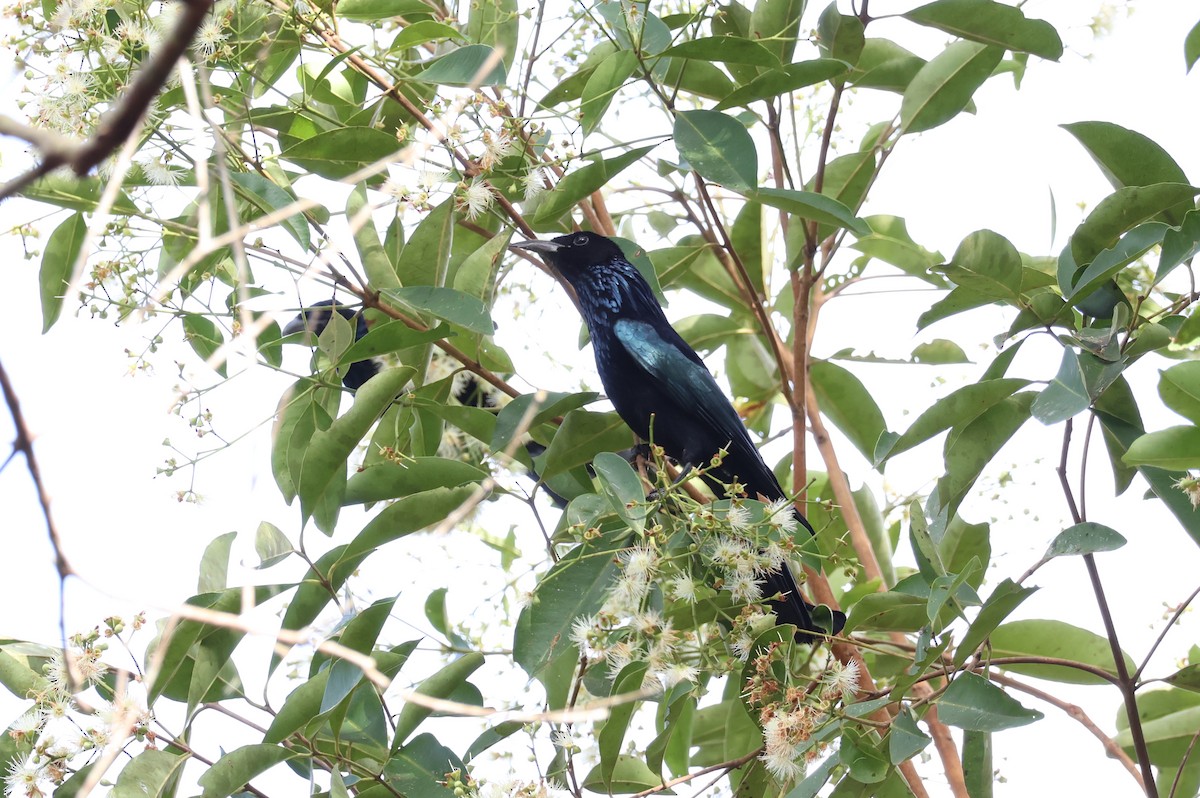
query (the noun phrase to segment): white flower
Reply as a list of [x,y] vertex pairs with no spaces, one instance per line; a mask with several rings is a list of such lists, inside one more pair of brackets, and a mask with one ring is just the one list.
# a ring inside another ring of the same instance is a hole
[[53,692],[60,693],[65,693],[70,690],[71,682],[69,672],[61,651],[54,653],[49,661],[44,667],[45,676]]
[[642,546],[637,546],[622,552],[620,558],[622,562],[625,576],[636,579],[650,579],[654,574],[658,564],[658,554],[654,549]]
[[859,664],[853,660],[844,664],[835,660],[831,664],[822,679],[822,697],[830,699],[851,695],[857,691],[859,682]]
[[726,521],[733,530],[738,531],[742,531],[751,525],[751,514],[749,508],[743,505],[735,505],[729,507],[726,514]]
[[631,644],[626,641],[620,641],[609,649],[607,656],[607,661],[609,672],[614,676],[618,674],[629,664],[633,661],[636,653]]
[[491,191],[484,181],[476,179],[467,184],[460,184],[462,190],[459,199],[459,209],[464,211],[469,220],[473,220],[490,207],[493,199]]
[[6,798],[24,798],[28,796],[32,798],[38,798],[48,794],[42,789],[46,780],[46,774],[42,768],[35,764],[33,757],[23,759],[15,758],[10,762],[5,779]]
[[664,688],[670,688],[683,681],[695,682],[699,672],[696,667],[683,663],[675,663],[663,670],[658,672],[657,676],[662,681]]
[[545,178],[545,171],[541,167],[530,169],[521,179],[523,190],[524,199],[528,201],[533,199],[546,191]]
[[739,660],[744,661],[748,659],[753,647],[754,641],[744,630],[734,638],[731,645],[733,653]]
[[697,583],[689,576],[685,574],[680,574],[673,579],[670,584],[670,590],[673,597],[677,600],[683,601],[687,603],[695,603],[697,599]]
[[751,573],[739,570],[726,575],[725,586],[732,594],[736,600],[746,603],[753,603],[761,601],[763,597],[761,585]]
[[173,186],[178,185],[182,174],[159,158],[155,158],[145,161],[138,161],[147,178],[152,184],[162,186]]
[[766,548],[760,551],[757,559],[759,567],[755,569],[760,573],[775,572],[780,570],[784,563],[786,555],[781,546],[773,540]]
[[767,505],[766,511],[768,523],[788,533],[794,533],[798,526],[798,522],[793,504],[787,498],[781,498]]
[[743,562],[749,550],[745,543],[726,537],[719,537],[709,555],[711,561],[720,566],[731,569],[739,568],[739,563]]
[[557,748],[566,750],[575,748],[575,743],[570,731],[563,729],[556,729],[551,732],[550,737],[552,744]]
[[764,753],[759,757],[776,779],[786,782],[802,777],[806,771],[803,760],[797,762],[799,744],[811,734],[811,723],[803,708],[795,711],[781,711],[772,716],[764,726]]
[[626,575],[622,575],[611,588],[602,610],[618,616],[635,614],[640,608],[642,601],[649,592],[651,582],[646,577],[632,578]]
[[224,26],[223,21],[211,15],[201,26],[193,39],[192,46],[197,53],[206,58],[215,54],[229,35],[223,30]]
[[16,741],[21,742],[36,735],[44,723],[44,716],[35,709],[31,709],[9,726],[9,733]]
[[593,659],[604,655],[602,642],[603,634],[596,615],[577,617],[572,625],[570,636],[572,642],[576,645],[580,652]]
[[[660,613],[654,610],[648,610],[644,612],[636,613],[631,621],[633,625],[641,635],[648,637],[654,634],[659,630],[664,628],[664,621]],[[669,630],[669,623],[665,626]]]
[[449,180],[449,173],[442,171],[428,170],[422,172],[418,179],[419,185],[428,190],[436,188]]

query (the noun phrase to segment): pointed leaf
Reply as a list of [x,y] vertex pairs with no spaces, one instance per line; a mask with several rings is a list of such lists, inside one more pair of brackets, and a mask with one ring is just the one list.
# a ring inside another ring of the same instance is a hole
[[901,109],[901,129],[907,134],[931,129],[947,122],[967,107],[974,93],[992,73],[1004,54],[1004,48],[965,41],[960,41],[951,44],[940,54],[928,62],[916,75],[904,93]]
[[1042,20],[1027,19],[1019,8],[988,0],[937,0],[902,15],[911,21],[939,29],[965,39],[998,46],[1013,51],[1026,52],[1051,60],[1058,60],[1063,52],[1062,42],[1052,25]]
[[680,153],[699,174],[709,181],[734,189],[749,189],[758,183],[758,167],[755,145],[744,125],[732,117],[716,111],[699,110],[678,112],[674,127],[674,141]]
[[968,672],[958,675],[937,703],[939,720],[946,724],[969,730],[991,732],[1022,726],[1039,720],[1044,716],[1039,711],[1027,709],[1001,689],[977,674]]
[[42,333],[47,332],[57,321],[61,313],[65,292],[71,280],[73,268],[86,236],[87,225],[82,213],[78,211],[55,228],[48,240],[42,258],[39,276],[39,282],[43,322]]

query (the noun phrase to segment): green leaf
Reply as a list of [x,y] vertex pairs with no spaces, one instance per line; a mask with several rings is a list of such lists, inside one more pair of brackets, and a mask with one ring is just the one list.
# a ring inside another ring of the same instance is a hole
[[971,624],[954,654],[954,666],[959,667],[976,652],[993,630],[1030,596],[1037,592],[1038,588],[1026,588],[1011,580],[1005,580],[999,584],[979,609],[979,613]]
[[87,228],[82,212],[77,212],[58,225],[48,239],[42,258],[39,276],[39,282],[43,322],[42,333],[47,332],[56,322],[61,314],[65,292],[72,278],[72,270],[81,251]]
[[920,597],[894,592],[866,594],[851,607],[845,629],[847,634],[850,630],[869,629],[888,631],[915,631],[929,623],[926,614],[927,600]]
[[838,753],[839,761],[848,769],[850,778],[859,783],[866,784],[877,784],[886,777],[890,769],[888,758],[880,748],[878,741],[873,741],[870,735],[859,732],[848,726],[842,736]]
[[229,560],[232,544],[237,535],[237,532],[228,532],[217,537],[207,546],[201,560],[197,591],[199,593],[216,593],[226,589]]
[[849,68],[844,61],[824,58],[800,62],[768,70],[726,96],[715,106],[715,110],[719,111],[738,106],[746,106],[755,101],[772,99],[846,74]]
[[[578,617],[593,614],[602,604],[618,571],[613,554],[625,546],[626,534],[622,533],[609,533],[595,541],[584,543],[571,551],[552,567],[537,585],[531,602],[521,609],[514,638],[513,657],[528,674],[542,679],[546,683],[545,672],[555,661],[562,660],[573,668],[579,657],[570,639],[571,626]],[[566,684],[549,703],[555,709],[567,700]]]
[[371,21],[396,17],[417,18],[428,16],[432,10],[430,6],[422,0],[340,0],[337,5],[337,15],[342,18],[363,21]]
[[937,483],[942,502],[951,515],[985,467],[1029,417],[1034,395],[1027,392],[1014,395],[993,405],[965,426],[956,430],[948,440],[945,455],[946,475]]
[[[605,786],[611,790],[626,732],[638,703],[634,701],[626,701],[612,707],[597,737],[597,744],[600,760],[599,770]],[[636,691],[643,687],[649,665],[645,662],[632,662],[624,667],[613,681],[610,697]]]
[[617,93],[633,74],[638,65],[635,53],[629,50],[619,50],[604,60],[592,71],[585,84],[581,98],[580,115],[584,136],[593,132],[599,125]]
[[339,357],[339,363],[351,363],[427,344],[450,336],[450,329],[445,323],[427,331],[414,329],[400,320],[390,320],[370,327],[366,335],[351,344]]
[[931,269],[945,260],[940,252],[930,251],[917,244],[908,233],[904,218],[887,215],[868,216],[863,220],[869,228],[869,234],[859,238],[849,246],[871,257],[892,265],[904,272],[943,287],[946,283],[941,277],[931,273]]
[[471,3],[466,31],[467,35],[472,41],[493,47],[503,52],[503,63],[506,69],[511,70],[517,53],[520,16],[517,0],[477,0]]
[[1158,388],[1159,394],[1165,405],[1194,423],[1200,425],[1200,361],[1187,361],[1171,367],[1160,373]]
[[399,146],[395,136],[371,127],[340,127],[329,131],[318,133],[283,150],[280,157],[307,171],[332,180],[340,180],[369,165],[390,157],[395,154]]
[[542,473],[543,479],[549,479],[572,468],[588,463],[601,451],[618,451],[631,445],[633,441],[632,433],[616,413],[598,413],[577,409],[567,414],[561,427],[555,434],[546,453]]
[[1159,431],[1145,434],[1133,441],[1122,459],[1127,464],[1137,466],[1148,466],[1173,471],[1181,471],[1194,468],[1200,468],[1200,426],[1176,426]]
[[757,0],[750,15],[748,37],[761,42],[769,50],[783,63],[790,62],[795,49],[797,36],[807,0]]
[[536,227],[543,227],[556,221],[573,206],[587,196],[599,190],[608,183],[618,174],[652,150],[656,144],[630,150],[608,159],[602,159],[597,151],[585,156],[590,163],[564,176],[553,190],[537,207],[532,222]]
[[470,44],[459,48],[435,60],[423,71],[415,75],[412,79],[422,82],[442,85],[461,86],[492,86],[505,84],[507,78],[507,71],[503,59],[497,60],[494,66],[488,68],[487,64],[495,52],[492,47],[480,44]]
[[1107,362],[1087,352],[1079,353],[1068,347],[1064,352],[1059,371],[1051,382],[1038,396],[1030,409],[1034,417],[1044,424],[1049,425],[1064,421],[1087,409],[1121,374],[1126,365],[1122,362]]
[[402,462],[384,461],[364,467],[349,478],[343,500],[345,505],[369,503],[393,499],[442,487],[452,488],[482,480],[488,475],[487,471],[471,463],[439,457],[418,457]]
[[[1172,229],[1162,222],[1148,222],[1140,225],[1121,237],[1112,247],[1097,254],[1091,263],[1086,266],[1078,276],[1072,275],[1072,281],[1065,284],[1060,280],[1059,284],[1066,299],[1076,299],[1087,296],[1095,289],[1112,278],[1122,269],[1161,241]],[[1060,257],[1059,265],[1062,270],[1066,259]],[[1074,264],[1073,256],[1069,263]]]
[[1071,250],[1075,263],[1081,265],[1089,264],[1102,252],[1115,246],[1124,232],[1172,208],[1191,201],[1199,189],[1186,184],[1172,182],[1120,188],[1100,202],[1077,227],[1071,238]]
[[406,798],[455,798],[453,791],[444,786],[445,774],[453,770],[464,771],[464,766],[455,753],[441,744],[432,734],[420,734],[399,750],[391,753],[384,768],[383,775],[390,789],[376,793],[372,791],[371,797],[402,795]]
[[[69,210],[90,212],[95,210],[106,187],[107,181],[93,177],[80,178],[73,175],[56,172],[34,182],[22,190],[19,195],[34,201],[47,203]],[[124,191],[119,191],[113,206],[113,212],[123,214],[139,214],[140,210]]]
[[992,746],[992,736],[990,732],[967,731],[963,732],[962,763],[964,782],[967,786],[968,794],[974,798],[992,798],[996,775],[993,767]]
[[961,347],[952,341],[945,339],[937,339],[917,345],[914,349],[912,354],[914,362],[933,365],[969,363],[971,362]]
[[898,765],[918,754],[926,748],[932,739],[919,728],[909,709],[905,708],[893,719],[888,737],[890,761],[892,765]]
[[662,52],[661,56],[694,59],[709,62],[715,61],[726,63],[746,64],[768,68],[780,67],[780,60],[767,47],[755,40],[737,36],[722,35],[722,36],[701,37],[683,42]]
[[612,452],[601,452],[593,459],[593,468],[601,486],[601,492],[614,512],[632,528],[640,533],[644,528],[644,521],[649,509],[645,505],[645,495],[641,477],[633,469],[625,458]]
[[966,41],[959,41],[948,45],[945,50],[922,67],[904,92],[901,108],[901,130],[906,133],[920,132],[944,124],[966,108],[974,93],[992,73],[1005,53],[1003,48]]
[[819,51],[825,57],[840,60],[852,65],[857,63],[865,46],[865,26],[857,15],[839,13],[837,2],[830,2],[818,19],[817,32],[817,43]]
[[[392,41],[389,47],[390,52],[400,51],[436,40],[453,39],[468,40],[456,27],[432,20],[421,20],[403,27]],[[495,6],[489,3],[485,6],[489,10]],[[488,11],[483,11],[482,15],[486,17]],[[339,8],[344,7],[344,2]]]
[[1085,148],[1114,188],[1162,183],[1189,183],[1187,176],[1171,156],[1158,144],[1140,133],[1109,122],[1086,121],[1061,125]]
[[[259,174],[244,172],[232,172],[229,178],[242,189],[244,198],[264,215],[270,214],[297,201],[292,193]],[[311,247],[311,236],[308,223],[302,213],[295,213],[277,222],[305,251]]]
[[1015,303],[1021,292],[1022,266],[1020,254],[1006,238],[989,230],[981,230],[968,235],[960,244],[946,269],[947,277],[957,285],[984,295]]
[[706,180],[737,190],[750,189],[758,184],[758,166],[755,145],[744,125],[732,117],[717,111],[698,110],[677,112],[673,132],[675,144],[681,155]]
[[[224,343],[224,339],[217,326],[210,318],[198,314],[184,313],[182,322],[185,338],[199,357],[207,363]],[[215,368],[222,376],[226,376],[226,364],[222,363]]]
[[382,412],[403,389],[415,372],[410,366],[383,370],[357,390],[351,410],[331,423],[328,429],[315,431],[304,452],[297,486],[303,517],[310,518],[328,491],[333,491],[339,503],[345,485],[347,460]]
[[[414,692],[433,698],[446,699],[464,684],[470,675],[484,664],[484,656],[478,652],[471,652],[441,666],[438,671],[415,688]],[[406,702],[395,719],[394,738],[391,749],[395,752],[431,713],[431,709],[412,702]]]
[[659,787],[662,783],[662,779],[652,771],[641,758],[628,755],[620,755],[613,764],[611,771],[606,779],[603,772],[604,764],[596,765],[584,778],[580,786],[592,792],[613,795],[635,793]]
[[861,88],[870,88],[903,93],[927,61],[888,39],[866,39],[860,55],[849,77],[849,83]]
[[434,316],[465,328],[470,331],[489,336],[495,331],[491,316],[487,308],[480,299],[455,289],[430,285],[413,285],[383,292],[384,297],[405,306]]
[[111,798],[153,798],[174,795],[173,787],[177,773],[191,758],[154,749],[147,749],[142,751],[125,764],[118,775],[110,793]]
[[1163,679],[1163,681],[1175,687],[1195,692],[1200,692],[1200,664],[1191,664],[1177,671],[1173,674]]
[[1200,21],[1186,35],[1184,48],[1185,52],[1185,62],[1188,73],[1200,58]]
[[[1116,675],[1110,643],[1105,637],[1061,621],[1036,619],[1009,622],[998,627],[990,636],[992,657],[1044,657],[1068,660],[1091,666]],[[1057,682],[1087,685],[1110,684],[1107,680],[1075,668],[1049,664],[1005,664],[998,666],[1007,670]],[[1136,665],[1127,654],[1123,654],[1128,674],[1134,672]]]
[[829,361],[814,359],[810,362],[810,373],[812,385],[823,413],[850,439],[853,444],[866,458],[871,459],[877,440],[886,427],[882,412],[868,390],[853,373]]
[[958,675],[937,703],[939,720],[946,724],[972,731],[993,732],[1025,725],[1039,720],[1044,716],[1039,711],[1027,709],[1001,689],[977,674],[968,672]]
[[287,760],[297,757],[300,753],[276,745],[266,744],[252,744],[231,751],[220,758],[199,777],[198,782],[203,789],[202,798],[224,798],[238,791],[252,779],[270,768]]
[[359,223],[358,229],[353,232],[354,239],[364,271],[372,288],[378,290],[399,288],[400,281],[384,247],[369,211],[365,183],[359,183],[350,193],[347,200],[346,211],[347,218]]
[[859,218],[846,206],[832,197],[807,191],[800,191],[788,189],[760,188],[740,192],[748,199],[791,213],[800,218],[847,229],[858,235],[869,235],[871,230],[864,220]]
[[1155,283],[1159,282],[1179,265],[1190,260],[1200,253],[1200,211],[1191,210],[1184,215],[1179,228],[1168,228],[1162,236],[1162,245],[1159,264],[1155,273]]
[[1057,535],[1043,556],[1044,561],[1061,556],[1070,556],[1110,551],[1121,548],[1127,543],[1126,539],[1115,530],[1107,526],[1093,522],[1083,522],[1069,527]]
[[442,286],[445,282],[454,240],[455,223],[454,198],[444,201],[430,212],[419,224],[401,253],[397,274],[404,286]]
[[1002,47],[1008,50],[1030,53],[1054,61],[1058,60],[1063,52],[1063,45],[1053,26],[1043,20],[1027,19],[1019,8],[988,0],[938,0],[903,14],[910,21],[939,29],[961,38]]

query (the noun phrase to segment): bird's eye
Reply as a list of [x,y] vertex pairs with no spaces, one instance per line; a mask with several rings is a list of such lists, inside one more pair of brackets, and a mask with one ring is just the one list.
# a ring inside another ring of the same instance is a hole
[[588,237],[583,235],[579,235],[573,241],[574,246],[585,246],[588,242]]

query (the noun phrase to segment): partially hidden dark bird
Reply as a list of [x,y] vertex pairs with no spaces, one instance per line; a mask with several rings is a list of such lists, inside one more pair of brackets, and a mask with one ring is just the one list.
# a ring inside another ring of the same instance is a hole
[[[343,305],[333,300],[323,300],[305,308],[281,330],[284,336],[306,331],[318,337],[327,327],[335,310],[355,327],[355,342],[367,335],[368,327],[360,309]],[[499,412],[497,394],[473,374],[460,372],[464,377],[456,383],[453,396],[461,405]],[[357,390],[380,371],[381,366],[374,358],[353,362],[342,377],[343,386],[352,391]],[[542,489],[553,505],[560,508],[565,507],[568,500],[543,483]],[[545,451],[545,447],[530,439],[524,445],[531,459],[538,456]],[[531,468],[528,475],[536,482],[540,482],[540,476]]]
[[[606,394],[618,414],[643,441],[652,440],[680,465],[685,475],[694,467],[707,467],[719,450],[727,450],[719,466],[709,468],[709,484],[724,492],[722,484],[740,483],[751,497],[761,496],[771,502],[787,497],[771,469],[764,462],[735,409],[699,356],[671,326],[649,284],[614,241],[593,232],[578,232],[543,241],[536,240],[513,243],[511,247],[538,253],[573,287],[592,342],[598,372]],[[813,606],[805,601],[786,562],[779,571],[767,574],[765,593],[784,597],[770,603],[780,622],[796,624],[798,642],[809,643],[828,632],[813,620]],[[833,634],[844,627],[845,615],[833,612]],[[794,510],[797,518],[812,535],[816,533],[801,512]]]
[[[323,300],[301,310],[300,314],[286,325],[281,332],[285,336],[306,331],[318,337],[327,327],[335,310],[355,327],[355,342],[367,334],[368,327],[360,309],[344,305],[333,300]],[[380,365],[372,358],[351,363],[342,377],[342,384],[354,392],[380,371]]]

